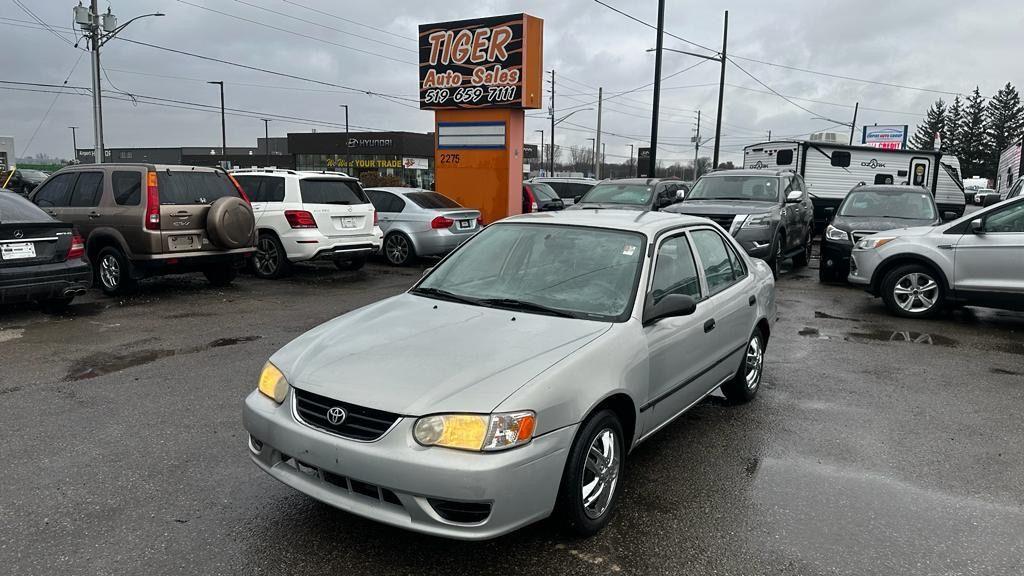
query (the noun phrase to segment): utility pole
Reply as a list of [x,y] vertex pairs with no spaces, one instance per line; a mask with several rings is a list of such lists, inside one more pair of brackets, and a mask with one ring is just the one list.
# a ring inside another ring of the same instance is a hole
[[351,147],[348,146],[348,142],[350,138],[349,123],[349,108],[347,104],[342,104],[338,106],[345,108],[345,122],[346,130],[345,134],[346,150],[346,175],[352,176],[351,163]]
[[592,143],[592,165],[596,165],[597,152],[596,145],[596,139],[594,138],[588,138],[586,139]]
[[226,131],[224,96],[224,85],[223,81],[209,81],[206,83],[210,84],[219,85],[220,91],[221,122],[222,126],[222,161],[227,162]]
[[859,102],[855,102],[855,109],[853,114],[853,118],[851,123],[850,138],[850,144],[853,145],[854,143],[854,136],[859,106]]
[[655,63],[655,70],[652,117],[650,149],[650,173],[652,177],[656,177],[656,162],[660,99],[661,77],[663,46],[665,0],[659,0],[658,8],[657,31]]
[[540,150],[538,155],[539,159],[540,166],[540,170],[543,171],[544,161],[544,135],[545,133],[543,129],[535,130],[535,132],[539,132],[541,136],[541,145]]
[[696,135],[694,139],[695,144],[694,169],[694,182],[699,178],[699,171],[698,164],[699,160],[700,136],[701,110],[698,110],[697,114]]
[[772,132],[770,129],[767,132],[767,141],[770,142],[771,142]]
[[634,177],[633,162],[634,144],[629,144],[630,152],[629,160],[627,165],[628,177]]
[[[599,87],[597,114],[597,128],[595,146],[595,150],[601,149],[602,106],[603,91],[603,87]],[[595,154],[595,179],[601,179],[601,168],[600,163],[597,159]]]
[[719,154],[720,146],[724,91],[726,70],[727,56],[728,20],[728,9],[724,13],[723,44],[722,42],[720,81],[719,88],[717,117],[716,121],[715,140],[712,169],[716,169],[719,163]]
[[84,7],[80,1],[78,6],[73,8],[74,22],[83,30],[84,36],[88,38],[91,56],[92,96],[93,102],[94,138],[94,161],[101,164],[104,159],[104,147],[102,109],[102,89],[100,79],[100,49],[103,45],[131,23],[141,18],[153,16],[164,16],[163,12],[141,15],[133,18],[118,26],[116,16],[108,9],[107,13],[101,15],[98,10],[98,0],[91,0],[89,7]]
[[603,164],[605,163],[606,143],[602,143],[601,146],[601,154],[599,160],[599,167],[601,167],[602,168],[599,172],[603,172],[603,168]]
[[77,143],[76,134],[77,126],[69,126],[72,132],[73,146],[73,160],[77,160]]
[[269,151],[269,130],[268,126],[270,119],[265,119],[261,119],[265,125],[265,141],[264,146],[265,158],[264,167],[270,166]]
[[550,156],[550,172],[549,176],[554,176],[555,154],[555,73],[555,69],[550,70],[551,76],[550,112],[551,121]]

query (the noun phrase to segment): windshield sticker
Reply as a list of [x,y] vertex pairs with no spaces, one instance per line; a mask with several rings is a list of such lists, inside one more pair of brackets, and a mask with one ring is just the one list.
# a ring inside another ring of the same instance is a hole
[[623,250],[623,255],[628,256],[632,256],[635,254],[637,247],[634,245],[626,245]]

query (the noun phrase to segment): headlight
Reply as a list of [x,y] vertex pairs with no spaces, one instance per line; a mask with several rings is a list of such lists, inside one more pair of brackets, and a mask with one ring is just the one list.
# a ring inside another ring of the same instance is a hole
[[765,213],[763,214],[748,214],[741,228],[766,228],[770,226],[772,218],[772,213]]
[[261,393],[272,399],[279,404],[283,402],[287,394],[289,388],[289,384],[282,372],[275,366],[271,363],[267,362],[262,371],[259,380],[258,388]]
[[417,420],[413,430],[415,440],[420,444],[426,446],[440,446],[465,450],[480,451],[493,451],[507,449],[527,443],[531,440],[535,427],[535,413],[531,411],[485,415],[473,414],[447,414],[426,416]]
[[892,237],[868,237],[861,240],[856,244],[856,248],[864,250],[868,250],[878,248],[886,244],[895,239]]
[[849,241],[849,236],[847,232],[837,228],[836,228],[831,224],[827,226],[825,235],[827,239],[831,240],[844,241]]

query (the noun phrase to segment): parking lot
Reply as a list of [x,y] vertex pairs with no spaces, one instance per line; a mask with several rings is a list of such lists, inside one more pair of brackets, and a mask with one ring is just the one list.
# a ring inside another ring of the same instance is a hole
[[146,281],[137,295],[118,301],[91,292],[58,316],[30,308],[8,308],[0,312],[2,475],[0,562],[8,574],[496,573],[637,574],[1007,574],[1019,571],[1024,553],[1024,501],[1018,480],[1024,476],[1024,428],[1018,411],[1024,396],[1024,313],[963,309],[936,321],[905,321],[886,315],[879,302],[854,288],[820,285],[813,268],[786,272],[778,284],[779,317],[769,348],[764,389],[755,402],[735,408],[713,396],[636,450],[627,461],[622,496],[610,527],[590,540],[570,540],[545,521],[486,544],[446,541],[402,531],[336,511],[277,482],[250,463],[241,422],[242,399],[253,389],[261,365],[275,349],[322,321],[409,288],[423,268],[394,268],[372,263],[359,272],[339,272],[332,266],[300,266],[293,277],[272,283],[244,276],[228,289],[211,289],[201,277],[179,276]]

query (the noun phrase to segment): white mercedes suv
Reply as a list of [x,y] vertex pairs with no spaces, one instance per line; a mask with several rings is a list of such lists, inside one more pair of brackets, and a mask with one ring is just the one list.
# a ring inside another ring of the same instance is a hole
[[230,172],[251,200],[258,232],[257,251],[253,259],[253,270],[258,277],[272,279],[289,273],[292,263],[330,258],[341,270],[355,270],[362,267],[368,256],[380,250],[383,234],[378,225],[376,211],[356,179],[340,173],[299,171],[270,168],[237,169]]

